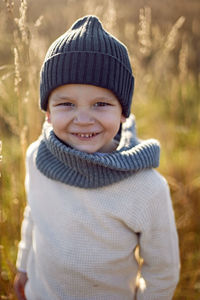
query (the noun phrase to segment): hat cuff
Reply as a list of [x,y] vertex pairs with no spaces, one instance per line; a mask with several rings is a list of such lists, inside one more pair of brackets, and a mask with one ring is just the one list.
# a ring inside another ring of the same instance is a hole
[[122,110],[125,117],[128,117],[130,113],[130,106],[132,99],[134,84],[134,78],[132,74],[122,62],[110,55],[98,52],[76,51],[72,51],[74,52],[58,53],[45,62],[42,68],[40,84],[40,106],[45,112],[47,109],[49,94],[56,88],[62,85],[69,84],[90,84],[111,90],[116,96],[122,106]]

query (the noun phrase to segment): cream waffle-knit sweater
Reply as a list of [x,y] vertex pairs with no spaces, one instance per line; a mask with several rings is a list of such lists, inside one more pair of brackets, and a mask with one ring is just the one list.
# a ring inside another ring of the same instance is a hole
[[[142,170],[123,180],[104,187],[93,189],[85,189],[73,186],[47,178],[36,168],[35,157],[39,142],[35,142],[29,148],[27,154],[27,166],[26,187],[28,202],[24,215],[22,227],[22,237],[19,247],[17,262],[17,269],[27,272],[29,278],[25,288],[25,293],[28,300],[167,300],[171,299],[179,277],[179,259],[178,242],[172,206],[168,187],[164,178],[157,171],[150,169]],[[135,292],[136,278],[138,271],[138,265],[133,252],[138,244],[140,248],[140,254],[143,259],[141,274],[145,281],[146,289]]]

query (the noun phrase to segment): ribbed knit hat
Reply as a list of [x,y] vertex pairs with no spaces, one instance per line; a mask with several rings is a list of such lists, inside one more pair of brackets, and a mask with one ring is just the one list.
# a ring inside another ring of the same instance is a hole
[[134,80],[128,54],[127,49],[120,41],[104,30],[99,20],[96,16],[85,16],[74,23],[70,29],[57,39],[53,43],[48,50],[43,64],[41,69],[40,80],[40,105],[43,110],[47,111],[48,98],[52,90],[59,86],[72,83],[79,84],[89,84],[109,89],[115,94],[122,106],[123,113],[125,117],[129,117],[134,85]]

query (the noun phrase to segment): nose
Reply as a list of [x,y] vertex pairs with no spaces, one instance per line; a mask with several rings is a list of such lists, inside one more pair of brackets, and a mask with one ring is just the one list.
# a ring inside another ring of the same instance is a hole
[[94,119],[88,111],[80,109],[80,110],[77,111],[75,116],[73,120],[74,124],[81,125],[90,125],[94,123]]

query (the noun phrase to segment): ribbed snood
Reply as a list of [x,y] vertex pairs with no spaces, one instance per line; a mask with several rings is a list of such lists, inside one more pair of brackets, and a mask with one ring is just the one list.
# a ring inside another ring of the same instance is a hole
[[160,150],[159,144],[156,140],[152,139],[144,141],[140,141],[136,138],[135,131],[135,122],[133,116],[130,116],[124,124],[123,123],[120,142],[116,151],[109,153],[98,153],[90,154],[74,149],[60,141],[55,135],[51,126],[45,122],[43,128],[43,133],[41,137],[36,157],[36,166],[47,177],[73,186],[77,186],[83,188],[95,188],[109,185],[122,180],[132,175],[133,173],[142,169],[153,168],[158,167]]

